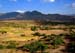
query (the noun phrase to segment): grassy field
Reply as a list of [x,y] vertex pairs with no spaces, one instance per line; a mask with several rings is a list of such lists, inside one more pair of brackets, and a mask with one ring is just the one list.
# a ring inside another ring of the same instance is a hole
[[[49,39],[53,37],[50,36],[53,36],[54,37],[53,41],[54,39],[55,41],[56,37],[61,36],[61,37],[58,38],[58,40],[61,40],[59,38],[63,37],[62,36],[63,33],[63,35],[66,34],[70,34],[71,31],[69,30],[71,30],[75,31],[75,25],[65,25],[63,24],[59,25],[61,24],[55,25],[41,25],[43,24],[39,25],[41,24],[34,22],[36,21],[31,20],[27,21],[28,20],[22,20],[16,21],[18,20],[13,20],[7,21],[9,20],[3,20],[5,21],[0,21],[0,50],[1,53],[28,53],[26,52],[21,50],[16,51],[16,49],[11,49],[13,46],[10,47],[10,49],[8,48],[7,48],[1,49],[2,48],[3,48],[2,45],[6,46],[5,47],[9,45],[11,42],[12,44],[10,45],[14,44],[13,45],[15,45],[16,43],[17,47],[21,46],[25,44],[30,44],[34,42],[40,41],[44,43],[46,43],[46,42],[51,40]],[[59,42],[59,48],[57,49],[51,49],[55,47],[53,46],[57,46],[55,44],[58,44],[54,42],[54,44],[55,45],[50,45],[52,44],[48,42],[48,44],[47,44],[49,49],[45,50],[48,52],[46,53],[57,53],[55,52],[60,53],[64,53],[60,51],[60,49],[64,49],[65,47],[61,44]],[[66,42],[65,43],[66,45],[68,41],[64,39],[62,39]],[[36,46],[38,44],[39,44],[43,45],[41,43],[37,43],[37,44],[35,42]],[[37,53],[41,53],[43,52],[37,51]],[[51,37],[48,39],[46,38]],[[61,43],[63,42],[61,41],[60,41]],[[27,52],[29,53],[30,53],[32,52]],[[21,49],[23,49],[22,47]]]

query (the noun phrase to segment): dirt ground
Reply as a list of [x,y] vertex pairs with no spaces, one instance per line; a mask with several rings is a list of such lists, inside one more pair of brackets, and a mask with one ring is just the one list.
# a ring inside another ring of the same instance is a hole
[[[34,25],[34,22],[30,21],[29,22],[28,21],[25,22],[26,21],[18,22],[18,21],[9,21],[9,22],[15,22],[15,23],[24,23],[24,22],[28,24],[28,28],[14,28],[14,27],[6,27],[4,26],[4,27],[0,27],[0,31],[7,31],[7,33],[3,34],[0,33],[0,44],[4,42],[4,45],[7,41],[16,41],[17,43],[19,43],[19,46],[20,46],[26,43],[29,43],[32,42],[32,39],[33,39],[33,41],[37,41],[39,39],[39,37],[35,36],[32,35],[33,33],[35,33],[35,32],[39,32],[40,34],[47,34],[47,35],[55,34],[58,35],[58,34],[62,34],[62,33],[68,33],[68,31],[62,30],[61,29],[54,29],[54,30],[37,30],[37,31],[32,31],[32,30],[30,30],[29,26],[31,26],[32,25],[33,26]],[[23,51],[19,50],[18,51],[14,49],[2,49],[2,50],[0,50],[0,53],[28,53]],[[64,46],[59,47],[59,48],[54,50],[54,49],[48,50],[49,51],[49,53],[62,53],[60,52],[61,49],[64,49]],[[63,28],[63,26],[57,26],[53,28],[58,28],[58,27],[62,27]],[[25,36],[22,37],[21,35],[24,34]],[[8,22],[8,21],[3,21],[3,22]],[[27,23],[28,22],[28,23]],[[32,22],[32,23],[31,23]],[[51,26],[52,27],[52,26]],[[75,29],[74,30],[75,30]]]

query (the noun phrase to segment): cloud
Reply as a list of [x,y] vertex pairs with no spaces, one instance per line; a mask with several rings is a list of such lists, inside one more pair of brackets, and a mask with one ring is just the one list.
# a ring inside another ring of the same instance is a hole
[[66,7],[73,9],[75,9],[75,3],[74,2],[70,4],[65,4]]
[[16,10],[16,12],[22,13],[26,12],[23,10]]
[[46,2],[55,2],[57,0],[43,0]]
[[74,10],[75,8],[75,3],[72,3],[71,6]]

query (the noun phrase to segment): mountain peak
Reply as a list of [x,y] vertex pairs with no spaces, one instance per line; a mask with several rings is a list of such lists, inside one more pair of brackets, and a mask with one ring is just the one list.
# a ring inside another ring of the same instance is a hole
[[17,20],[44,20],[57,21],[64,21],[69,22],[74,20],[75,18],[73,16],[69,16],[57,14],[44,14],[40,12],[36,11],[28,11],[24,13],[15,12],[11,12],[0,15],[0,20],[7,19],[13,19],[13,18]]

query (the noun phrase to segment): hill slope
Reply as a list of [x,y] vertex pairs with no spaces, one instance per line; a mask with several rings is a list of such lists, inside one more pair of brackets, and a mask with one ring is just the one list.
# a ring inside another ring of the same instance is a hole
[[36,11],[32,11],[32,12],[29,11],[24,13],[15,12],[11,12],[0,15],[0,20],[8,20],[12,19],[17,20],[42,20],[53,21],[57,21],[60,22],[58,21],[67,22],[73,22],[75,20],[74,16],[70,16],[57,14],[44,14],[40,12]]

